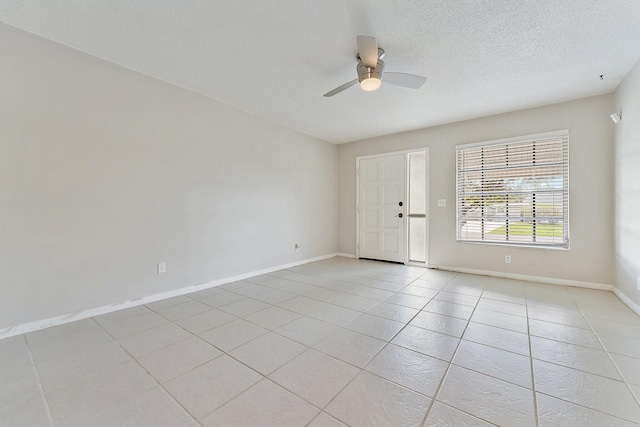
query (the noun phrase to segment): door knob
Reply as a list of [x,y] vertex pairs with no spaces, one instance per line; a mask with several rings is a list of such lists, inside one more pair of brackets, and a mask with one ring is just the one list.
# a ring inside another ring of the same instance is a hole
[[397,217],[401,218],[404,216],[402,215],[404,214],[400,213],[397,215],[394,216]]

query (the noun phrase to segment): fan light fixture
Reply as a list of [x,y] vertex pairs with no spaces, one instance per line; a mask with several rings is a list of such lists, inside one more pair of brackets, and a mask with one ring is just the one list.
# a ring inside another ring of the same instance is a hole
[[379,48],[379,54],[375,68],[367,66],[359,59],[357,67],[358,79],[361,89],[365,91],[373,91],[378,89],[381,85],[381,81],[385,63],[382,59],[384,55],[384,51]]
[[373,77],[370,77],[360,81],[360,87],[365,91],[373,91],[377,89],[381,86],[381,80],[377,78]]

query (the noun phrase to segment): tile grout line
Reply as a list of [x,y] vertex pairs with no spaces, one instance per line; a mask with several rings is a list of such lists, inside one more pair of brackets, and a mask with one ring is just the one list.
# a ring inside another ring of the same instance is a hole
[[[638,400],[635,396],[628,383],[624,379],[616,364],[612,361],[614,366],[624,380],[621,381],[595,373],[572,367],[569,367],[552,362],[548,362],[540,359],[535,359],[552,365],[585,373],[603,378],[614,381],[623,382],[627,387],[638,404]],[[598,409],[593,408],[581,403],[577,403],[572,401],[542,392],[537,392],[539,393],[561,401],[605,415],[605,416],[615,418],[626,421],[631,421],[616,415],[604,412]],[[579,305],[575,301],[573,297],[568,291],[569,287],[563,287],[582,316],[589,326],[590,329],[578,328],[579,329],[587,330],[594,333],[599,342],[611,360],[611,356],[602,343],[596,332],[592,327]],[[599,350],[577,344],[567,343],[574,345],[599,351]],[[560,324],[562,326],[574,327],[575,326]],[[553,340],[553,341],[565,343],[565,341]],[[541,337],[541,338],[550,340],[552,339]],[[534,357],[532,357],[531,359],[533,364]]]
[[[484,285],[483,290],[475,304],[471,313],[468,320],[466,320],[466,324],[462,332],[459,337],[457,337],[437,331],[431,331],[436,332],[451,336],[458,339],[458,343],[449,361],[447,361],[447,368],[439,383],[433,396],[430,403],[426,413],[425,414],[420,425],[424,426],[431,411],[436,402],[438,402],[437,398],[439,394],[453,364],[453,360],[458,352],[459,347],[460,349],[460,344],[462,344],[462,338],[468,327],[474,312],[482,297],[482,293],[484,293]],[[442,292],[452,292],[444,289],[462,273],[456,273],[447,283],[428,301],[430,302],[436,299],[437,296]],[[439,402],[442,404],[468,415],[481,420],[486,421],[474,415],[468,413],[462,410],[446,404]],[[454,316],[450,316],[446,314],[434,313],[443,316],[450,317],[456,319],[460,319]],[[424,308],[424,306],[416,315],[406,324],[408,325]],[[446,300],[435,300],[440,301],[456,304]],[[493,423],[489,422],[490,425],[496,425]],[[441,360],[443,359],[436,358],[435,359]],[[460,294],[463,295],[468,295],[466,294]],[[429,304],[427,303],[425,307]],[[430,330],[429,328],[425,330]],[[433,357],[432,355],[428,357]],[[466,305],[464,306],[471,307]]]
[[[125,348],[107,331],[92,317],[91,319],[104,331],[121,350],[131,357],[132,361],[148,374],[151,379],[155,382],[157,386],[163,390],[169,398],[177,404],[195,423],[200,424],[199,420],[192,414],[179,402],[174,398],[172,394],[168,392],[162,383],[158,380],[143,366],[139,362],[136,357],[135,357]],[[110,410],[115,406],[107,409],[106,410],[94,415],[92,418],[100,414],[105,413]],[[185,340],[181,340],[177,342],[181,342]],[[166,348],[166,346],[162,348]],[[148,392],[149,390],[145,391]]]
[[[470,321],[471,316],[466,324],[464,329],[459,339],[453,354],[452,353],[451,359],[447,362],[447,366],[445,372],[440,381],[435,391],[428,408],[420,424],[421,426],[425,426],[426,421],[434,406],[437,401],[437,397],[448,375],[451,368],[453,359],[455,356],[462,340],[462,337],[467,328]],[[452,279],[433,297],[435,298],[454,278],[458,276],[459,273],[452,277]]]
[[525,285],[525,308],[527,316],[527,334],[529,349],[529,360],[531,376],[533,397],[534,413],[536,426],[539,426],[539,410],[537,400],[536,386],[535,379],[535,375],[533,363],[534,359],[531,338],[531,334],[529,316],[529,310],[527,290]]
[[[267,380],[271,382],[277,386],[289,392],[298,398],[318,409],[319,413],[322,412],[322,408],[320,408],[316,405],[283,386],[268,377],[272,373],[279,369],[283,366],[288,363],[293,359],[289,360],[282,365],[278,367],[271,372],[267,376],[258,371],[254,368],[248,365],[244,362],[231,355],[230,352],[246,344],[271,332],[275,333],[274,331],[270,330],[259,325],[255,325],[267,330],[268,332],[257,337],[251,340],[246,343],[241,344],[226,351],[205,340],[198,335],[191,332],[187,330],[180,325],[176,324],[179,327],[208,345],[209,345],[219,350],[222,354],[195,367],[186,372],[189,372],[214,360],[224,355],[230,358],[244,366],[262,377],[262,378],[257,381],[241,391],[210,412],[203,416],[203,419],[209,416],[214,412],[225,406],[232,401],[263,380]],[[182,404],[175,399],[171,393],[167,391],[161,383],[150,373],[144,367],[140,365],[152,378],[158,382],[160,387],[162,387],[168,395],[194,419],[195,419],[198,424],[200,424],[199,420],[185,408],[184,408]],[[312,348],[306,345],[307,344],[299,343],[307,347],[304,351],[294,357],[297,357],[302,354],[311,349]],[[239,317],[234,320],[243,320],[251,323],[243,318]],[[167,382],[187,373],[185,372],[170,380],[167,380]],[[166,319],[170,322],[175,324],[176,323],[168,319]],[[277,307],[274,304],[269,304],[273,307]],[[156,350],[157,351],[169,346],[165,346],[160,349]],[[156,313],[163,317],[161,313]],[[130,356],[132,357],[137,361],[136,357]],[[243,297],[247,298],[251,299],[251,297]],[[208,330],[216,329],[212,328]],[[285,337],[283,338],[290,339]],[[291,341],[298,342],[293,340]]]
[[[566,324],[547,321],[534,318],[530,319],[527,316],[527,324],[529,324],[529,320],[533,320],[533,321],[547,323],[559,326],[573,328],[591,332],[593,332],[604,350],[602,350],[584,345],[569,342],[558,339],[546,337],[529,333],[530,347],[531,345],[531,337],[537,338],[582,348],[590,350],[603,352],[608,354],[610,357],[610,354],[601,342],[595,330],[589,326],[589,329]],[[536,358],[531,355],[531,359],[540,361],[545,363],[564,368],[569,369],[603,378],[621,382],[626,382],[623,375],[621,375],[622,381],[611,377],[576,367],[568,366],[552,361]],[[580,314],[585,317],[578,306],[576,305]],[[531,306],[534,308],[541,308],[536,306]],[[562,313],[562,311],[556,310],[558,313]],[[619,371],[614,363],[617,371],[621,374]],[[529,308],[527,304],[527,312]],[[589,325],[589,321],[585,319]],[[539,393],[546,394],[546,393],[539,392]],[[578,404],[576,405],[583,406]]]
[[[458,353],[460,345],[462,344],[463,338],[474,314],[478,304],[479,304],[485,289],[487,285],[484,285],[482,291],[478,300],[474,306],[470,316],[460,337],[457,345],[451,357],[444,375],[437,388],[429,408],[422,421],[421,426],[426,427],[425,424],[429,414],[436,402],[441,391],[453,365],[453,361]],[[447,405],[461,412],[494,425],[494,423],[469,413],[459,408],[457,408],[451,405]],[[456,274],[448,284],[457,276]],[[447,404],[443,402],[443,404]]]
[[34,375],[37,381],[38,387],[40,392],[40,396],[44,404],[51,427],[55,425],[49,404],[46,398],[46,394],[41,380],[39,371],[36,364],[26,335],[27,334],[23,334],[23,339],[28,352],[32,367]]
[[[354,311],[359,313],[357,317],[351,320],[344,325],[343,326],[334,324],[321,319],[317,319],[310,316],[309,315],[321,309],[313,310],[306,314],[302,314],[288,310],[277,305],[271,304],[271,306],[279,308],[293,313],[298,315],[299,317],[279,326],[280,327],[284,326],[300,318],[304,317],[326,323],[329,325],[335,326],[341,329],[347,329],[346,326],[354,320],[360,317],[364,314],[366,314],[373,308],[381,303],[386,302],[386,300],[377,300],[365,297],[360,297],[367,299],[377,303],[372,307],[365,311],[360,310],[342,306],[335,304],[336,300],[328,301],[322,300],[307,296],[309,293],[324,289],[327,290],[334,290],[336,289],[327,287],[314,285],[309,284],[309,285],[318,287],[319,289],[299,295],[295,295],[298,297],[304,297],[312,299],[323,303],[329,305],[336,307]],[[345,297],[347,296],[354,295],[354,292],[368,286],[362,286],[358,285],[357,284],[358,288],[351,292],[345,293]],[[260,327],[264,328],[262,325],[256,324],[244,318],[239,318]],[[280,334],[274,330],[269,330],[269,331],[277,334],[284,337],[284,338],[291,339],[291,338],[284,336]],[[410,283],[411,283],[424,275],[424,274],[413,279]],[[372,337],[366,334],[361,334],[363,335],[380,340],[380,338],[376,337]],[[335,279],[344,283],[352,284],[343,280]],[[396,291],[391,293],[395,295],[400,291]],[[387,320],[392,320],[377,316],[375,316]],[[255,299],[255,298],[244,296],[246,298]],[[402,307],[406,307],[397,304],[393,304]],[[259,312],[267,309],[267,308],[257,311]],[[403,285],[403,288],[407,286],[409,285]],[[389,298],[394,295],[390,295],[387,299]],[[338,331],[334,331],[331,335]],[[361,333],[357,331],[353,331],[353,332]],[[432,299],[431,297],[427,303]],[[295,283],[297,281],[291,281]],[[297,282],[300,283],[305,283],[303,282]],[[262,286],[267,286],[266,284]],[[229,292],[234,292],[230,290]],[[354,296],[359,296],[358,294]],[[210,329],[215,329],[214,327]],[[290,298],[292,299],[296,297]],[[305,345],[307,344],[301,343]],[[308,346],[311,348],[312,346]]]
[[[343,387],[339,389],[327,403],[321,408],[322,412],[326,411],[325,410],[336,398],[338,396],[363,372],[368,372],[366,373],[372,374],[364,369],[369,363],[389,345],[390,345],[392,340],[405,329],[408,324],[420,313],[419,309],[418,312],[410,319],[406,322],[404,326],[389,339],[374,355],[373,354],[364,365],[363,367],[358,367],[347,362],[338,359],[336,359],[355,367],[359,370]],[[411,391],[411,392],[416,393],[416,392],[386,379],[373,374],[377,377],[389,382],[393,384],[404,388]],[[423,307],[427,305],[433,298],[431,298]],[[412,283],[419,278],[416,278],[409,283]],[[341,329],[345,328],[342,325],[340,328]],[[330,355],[326,356],[334,357]],[[314,349],[316,351],[320,351],[315,349]],[[327,354],[322,352],[320,353]],[[394,294],[398,292],[396,291]],[[421,395],[423,394],[417,393]],[[418,276],[421,277],[423,276]],[[404,285],[407,286],[409,285]]]
[[345,424],[340,421],[340,420],[333,416],[322,410],[314,417],[314,418],[305,425],[305,427],[308,427],[317,419],[323,414],[329,417],[337,422],[341,424]]
[[570,294],[570,296],[578,308],[580,313],[589,326],[592,332],[602,347],[605,351],[609,359],[612,363],[614,367],[622,379],[626,387],[640,408],[640,396],[637,396],[630,384],[626,379],[626,378],[611,355],[611,353],[604,344],[596,330],[594,329],[591,323],[583,311],[579,304],[576,303],[574,298]]
[[[230,358],[246,367],[262,377],[260,380],[244,389],[216,408],[202,417],[205,418],[217,410],[221,408],[234,399],[252,387],[259,382],[268,378],[265,375],[228,353],[250,342],[267,334],[272,331],[265,328],[268,332],[252,339],[246,343],[241,344],[226,351],[205,340],[198,335],[188,330],[165,317],[170,322],[204,343],[211,346],[221,352],[222,354],[217,356],[212,359],[208,360],[203,363],[192,368],[189,371],[182,373],[175,377],[166,381],[167,382],[171,381],[220,357],[224,355]],[[159,386],[163,388],[167,394],[191,416],[199,423],[199,420],[185,408],[184,408],[182,404],[176,400],[170,392],[164,388],[163,384],[158,380],[139,363],[135,357],[131,356],[155,381],[159,383]],[[150,354],[163,349],[180,342],[185,341],[190,338],[184,338],[186,339],[168,345],[147,354]],[[242,320],[251,323],[242,318],[239,317],[231,321]],[[222,326],[232,322],[228,322],[218,326]],[[216,328],[215,327],[203,332],[203,333]],[[158,313],[157,314],[164,317],[162,314]],[[243,297],[247,299],[251,297]]]
[[[453,359],[458,349],[465,331],[470,321],[471,315],[466,323],[465,327],[459,339],[453,354],[452,354],[451,358],[447,363],[447,367],[444,374],[441,379],[436,389],[429,405],[420,425],[424,426],[428,417],[432,410],[437,400],[437,397],[441,388],[444,383],[449,372],[452,364]],[[448,280],[444,285],[433,297],[429,302],[433,301],[454,279],[460,275],[460,273],[457,273]],[[407,325],[422,311],[421,309],[418,314],[407,323]],[[424,306],[428,305],[428,303]],[[474,308],[475,311],[475,305]]]

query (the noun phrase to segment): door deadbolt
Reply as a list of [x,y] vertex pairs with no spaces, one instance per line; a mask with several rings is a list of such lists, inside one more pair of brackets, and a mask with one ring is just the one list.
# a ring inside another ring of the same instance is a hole
[[401,201],[399,202],[399,206],[403,207],[401,206],[403,206],[403,202]]

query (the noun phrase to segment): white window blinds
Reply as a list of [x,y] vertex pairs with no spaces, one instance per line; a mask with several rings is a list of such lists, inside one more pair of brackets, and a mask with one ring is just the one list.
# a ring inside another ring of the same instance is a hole
[[568,130],[543,134],[482,143],[457,146],[457,240],[461,242],[482,242],[500,244],[565,248],[569,248],[569,189]]

